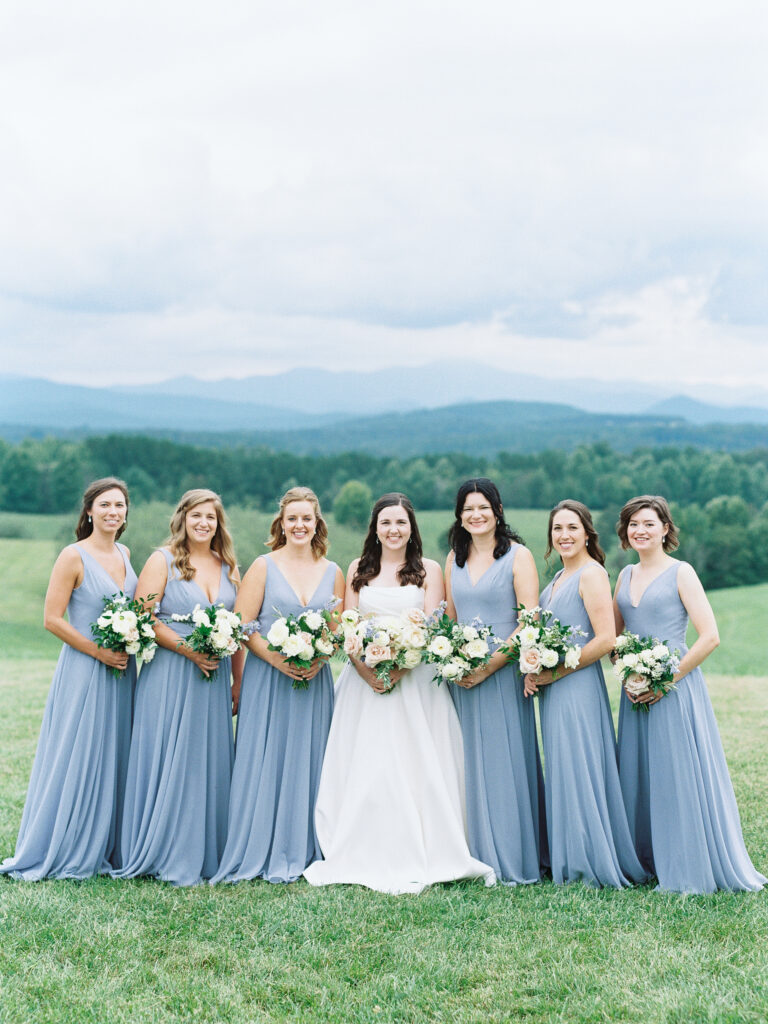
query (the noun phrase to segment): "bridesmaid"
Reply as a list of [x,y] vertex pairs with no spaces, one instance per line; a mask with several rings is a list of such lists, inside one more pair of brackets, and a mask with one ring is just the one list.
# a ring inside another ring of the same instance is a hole
[[[640,636],[652,636],[681,651],[682,657],[674,688],[664,698],[645,693],[634,699],[652,705],[647,715],[628,707],[632,698],[622,691],[619,721],[619,754],[620,778],[631,829],[642,865],[659,879],[659,889],[706,894],[718,890],[760,890],[767,880],[754,869],[743,842],[739,814],[707,688],[699,666],[720,641],[714,616],[700,581],[690,564],[672,559],[668,553],[678,547],[677,531],[664,497],[645,495],[631,499],[621,510],[617,530],[623,549],[630,547],[639,555],[639,564],[624,568],[617,583],[614,604],[617,633],[627,628]],[[684,644],[689,615],[699,637],[689,651]]]
[[647,880],[635,853],[619,784],[614,730],[609,701],[599,660],[614,647],[615,637],[610,587],[598,538],[589,510],[580,502],[566,498],[550,512],[546,557],[555,549],[564,565],[541,595],[540,604],[562,622],[586,633],[576,641],[581,647],[580,667],[574,671],[558,666],[556,681],[551,670],[525,676],[525,695],[538,694],[546,773],[546,812],[553,882],[563,884],[580,880],[592,886],[620,887]]
[[[136,581],[126,546],[116,543],[126,527],[129,500],[126,484],[112,477],[95,481],[86,489],[75,533],[78,542],[63,549],[53,568],[45,601],[44,627],[64,642],[49,692],[14,856],[0,864],[0,871],[21,879],[66,878],[83,879],[120,865],[120,827],[135,680],[135,662],[125,654],[99,648],[91,638],[91,626],[103,612],[104,599],[121,591],[133,598]],[[119,669],[124,673],[116,679],[109,669]]]
[[[269,651],[265,635],[278,617],[324,607],[334,598],[343,599],[344,578],[339,566],[325,558],[329,537],[316,495],[309,488],[293,487],[282,496],[267,544],[273,551],[256,559],[245,575],[236,606],[246,623],[259,617],[258,629],[249,640],[237,726],[237,741],[226,846],[213,882],[263,878],[271,882],[293,882],[307,865],[321,855],[314,830],[314,811],[322,763],[333,710],[333,677],[327,659],[316,659],[311,669],[305,671],[288,663],[278,652]],[[306,688],[292,688],[293,680],[310,681]]]
[[[150,555],[137,584],[137,597],[148,603],[160,602],[155,627],[159,649],[152,662],[143,669],[137,686],[134,728],[131,743],[122,837],[125,863],[119,877],[150,875],[177,885],[191,885],[211,876],[216,870],[225,840],[233,748],[230,658],[217,661],[183,643],[195,625],[171,621],[172,614],[187,615],[197,606],[221,605],[233,609],[238,578],[234,549],[219,496],[208,489],[193,489],[183,495],[171,519],[168,544]],[[240,652],[231,659],[236,681],[243,665]]]
[[[469,843],[472,856],[493,867],[498,879],[509,884],[538,882],[542,860],[547,861],[544,794],[533,703],[524,699],[522,682],[516,667],[508,663],[505,655],[496,652],[486,667],[470,674],[450,686],[463,731]],[[457,493],[454,523],[448,535],[452,549],[446,564],[447,613],[465,624],[478,616],[503,641],[519,628],[515,609],[520,603],[531,609],[538,603],[538,575],[532,554],[505,522],[499,491],[493,482],[484,478],[464,482]]]

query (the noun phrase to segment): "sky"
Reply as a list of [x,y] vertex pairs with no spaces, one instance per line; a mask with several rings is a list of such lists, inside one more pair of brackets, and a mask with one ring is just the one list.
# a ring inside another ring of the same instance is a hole
[[306,365],[361,369],[465,358],[537,375],[723,385],[741,399],[768,391],[768,8],[757,1],[649,0],[642,4],[513,0],[348,2],[234,2],[5,0],[0,11],[0,350],[4,371],[83,384],[143,383],[186,374],[209,378],[271,373]]

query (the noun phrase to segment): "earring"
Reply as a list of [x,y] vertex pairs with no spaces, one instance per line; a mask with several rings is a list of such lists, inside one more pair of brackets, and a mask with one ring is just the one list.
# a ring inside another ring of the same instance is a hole
[[88,515],[87,520],[89,524],[92,523],[92,519],[91,515]]

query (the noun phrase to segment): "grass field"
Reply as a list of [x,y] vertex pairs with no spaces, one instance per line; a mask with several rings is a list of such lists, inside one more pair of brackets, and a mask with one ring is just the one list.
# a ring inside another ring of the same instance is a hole
[[[619,892],[551,885],[486,890],[478,882],[436,886],[418,896],[388,897],[350,886],[315,891],[302,882],[280,887],[262,883],[183,890],[149,880],[21,883],[0,876],[0,1023],[155,1024],[182,1022],[458,1022],[519,1021],[538,1024],[602,1022],[762,1024],[768,1017],[768,893],[686,897],[657,893],[647,887]],[[15,523],[0,516],[0,858],[12,853],[58,642],[41,628],[42,602],[50,567],[72,523],[60,517],[19,517]],[[768,586],[721,591],[711,594],[724,644],[708,661],[709,684],[739,802],[746,841],[756,866],[768,875],[768,746],[765,741],[768,706],[768,679],[748,674],[763,671]],[[232,524],[244,563],[259,552],[270,516],[233,509]],[[148,506],[131,511],[134,553],[163,539],[168,509]],[[447,517],[434,513],[420,517],[428,553],[438,557]],[[333,527],[334,555],[342,565],[359,552],[360,533]],[[516,526],[534,549],[544,513],[515,513]]]

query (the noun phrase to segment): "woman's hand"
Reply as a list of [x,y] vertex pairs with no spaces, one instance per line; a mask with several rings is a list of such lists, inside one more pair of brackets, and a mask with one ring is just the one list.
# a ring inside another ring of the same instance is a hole
[[453,681],[457,685],[464,688],[469,689],[474,687],[485,681],[489,676],[488,667],[487,665],[481,668],[478,668]]
[[278,652],[267,652],[268,657],[264,658],[275,668],[293,681],[304,682],[314,677],[317,673],[322,665],[308,669],[299,666],[293,663],[288,660]]
[[112,669],[116,669],[122,672],[126,670],[129,659],[128,653],[116,651],[106,648],[97,648],[97,652],[94,656],[97,660]]
[[179,653],[191,660],[200,670],[207,679],[217,670],[219,663],[219,659],[200,651],[196,651],[183,642],[178,648]]
[[631,703],[636,704],[645,704],[652,705],[659,701],[664,695],[663,693],[656,693],[652,689],[638,695],[632,694],[625,690],[627,696]]
[[[536,693],[541,686],[549,685],[556,680],[551,669],[543,669],[540,673],[536,674],[530,673],[524,676],[524,695],[527,697]],[[562,674],[558,678],[562,678]]]
[[233,680],[231,688],[232,716],[234,717],[238,714],[241,688],[241,684],[242,680]]

